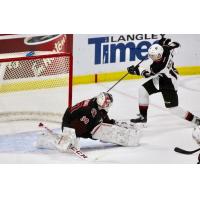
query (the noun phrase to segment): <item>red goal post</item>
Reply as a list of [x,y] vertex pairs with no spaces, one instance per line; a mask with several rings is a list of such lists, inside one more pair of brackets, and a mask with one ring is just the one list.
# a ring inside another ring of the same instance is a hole
[[[6,54],[0,54],[0,106],[4,105],[0,112],[0,121],[25,120],[41,120],[41,116],[45,121],[54,121],[53,116],[60,116],[55,120],[56,122],[61,121],[62,114],[67,107],[72,105],[72,94],[73,60],[72,54],[67,53],[41,52],[37,51],[31,56],[26,56],[27,52],[12,53]],[[45,120],[45,116],[51,116],[49,120]],[[59,105],[56,105],[56,101]]]

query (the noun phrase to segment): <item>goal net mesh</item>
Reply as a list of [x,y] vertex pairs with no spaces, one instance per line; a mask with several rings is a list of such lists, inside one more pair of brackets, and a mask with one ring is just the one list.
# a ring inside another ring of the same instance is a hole
[[32,120],[57,122],[61,122],[64,111],[71,104],[72,92],[72,74],[72,58],[71,54],[61,53],[56,54],[51,52],[34,52],[34,56],[26,56],[25,51],[20,53],[2,54],[0,56],[0,122],[24,120]]

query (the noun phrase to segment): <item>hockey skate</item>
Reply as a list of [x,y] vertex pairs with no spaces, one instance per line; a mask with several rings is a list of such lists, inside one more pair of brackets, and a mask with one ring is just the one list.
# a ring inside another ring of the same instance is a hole
[[197,143],[198,144],[200,145],[200,127],[198,126],[196,126],[193,131],[192,136],[193,138]]
[[133,119],[129,120],[134,123],[147,123],[147,117],[145,117],[140,114],[138,114],[138,118]]
[[196,118],[195,123],[197,126],[200,126],[200,118]]
[[198,144],[200,145],[200,118],[196,118],[195,123],[197,125],[194,129],[192,135],[193,138],[197,143]]
[[143,128],[141,127],[146,128],[147,127],[146,123],[147,125],[147,117],[145,117],[140,114],[138,114],[138,118],[132,119],[129,121],[135,124],[139,124],[138,125],[140,124],[140,128]]

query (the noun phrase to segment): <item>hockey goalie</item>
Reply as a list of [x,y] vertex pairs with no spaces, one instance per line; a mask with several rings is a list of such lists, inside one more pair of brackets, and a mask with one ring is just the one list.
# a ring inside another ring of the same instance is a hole
[[73,146],[80,150],[79,143],[79,138],[89,138],[94,140],[98,140],[102,142],[111,143],[123,146],[138,146],[141,135],[139,128],[135,127],[133,123],[129,122],[118,121],[109,118],[108,113],[109,109],[113,103],[113,98],[111,94],[103,92],[97,96],[93,98],[78,103],[72,107],[67,109],[63,117],[62,126],[62,134],[58,135],[49,134],[43,133],[38,139],[36,146],[39,148],[57,149],[61,152],[68,152],[70,146]]

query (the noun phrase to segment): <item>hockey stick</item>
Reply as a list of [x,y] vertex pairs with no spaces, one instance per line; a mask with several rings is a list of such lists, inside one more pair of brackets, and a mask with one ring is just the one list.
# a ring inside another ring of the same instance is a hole
[[199,153],[198,159],[198,163],[196,164],[200,164],[200,155]]
[[[122,80],[130,73],[128,71],[124,76],[119,79],[111,88],[106,91],[109,92],[111,90]],[[137,67],[145,60],[147,59],[145,58],[139,62],[135,67]]]
[[197,150],[189,151],[185,150],[178,147],[175,147],[174,150],[176,152],[183,154],[189,155],[197,152],[200,151],[200,148],[196,149]]
[[[70,145],[69,150],[76,155],[82,159],[86,159],[89,157],[83,153],[83,152],[79,150],[75,147],[72,145]],[[54,134],[54,132],[42,123],[39,123],[38,127],[39,125],[39,127],[44,129],[50,134]],[[62,137],[61,138],[62,140]]]

